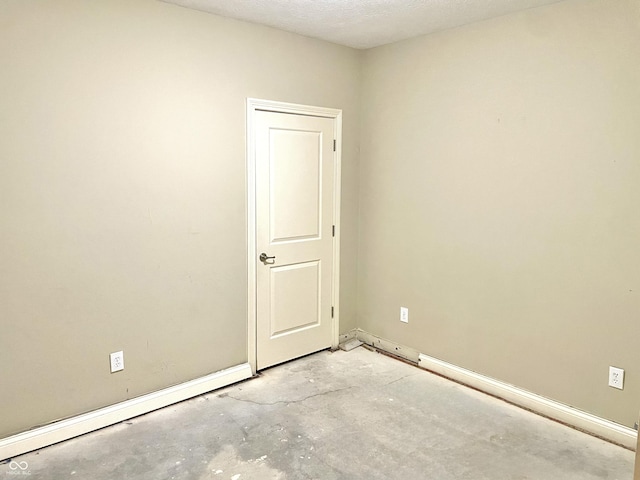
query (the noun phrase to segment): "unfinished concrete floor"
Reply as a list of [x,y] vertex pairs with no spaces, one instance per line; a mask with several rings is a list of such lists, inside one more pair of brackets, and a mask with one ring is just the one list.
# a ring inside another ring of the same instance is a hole
[[[633,468],[633,453],[401,362],[362,348],[347,352],[323,352],[264,371],[259,377],[15,459],[28,464],[29,480],[42,479],[115,479],[229,479],[233,480],[306,479],[404,479],[579,480],[602,479],[631,480]],[[11,478],[7,463],[0,465],[0,477]]]

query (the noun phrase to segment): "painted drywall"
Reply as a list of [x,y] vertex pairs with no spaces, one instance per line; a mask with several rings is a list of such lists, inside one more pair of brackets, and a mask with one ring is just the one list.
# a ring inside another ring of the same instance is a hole
[[[364,67],[361,154],[358,301],[358,326],[364,330],[455,364],[631,427],[637,419],[640,396],[640,214],[640,3],[632,0],[581,0],[564,2],[366,51]],[[607,386],[609,364],[627,370],[623,392]],[[409,307],[409,324],[399,322],[400,306]]]
[[[343,109],[343,160],[341,308],[342,332],[355,327],[357,172],[361,54],[344,47],[150,0],[5,0],[0,5],[0,93],[0,329],[0,357],[3,379],[0,400],[0,416],[0,437],[147,393],[247,361],[246,289],[245,99],[252,97]],[[124,350],[125,371],[109,374],[109,352]]]

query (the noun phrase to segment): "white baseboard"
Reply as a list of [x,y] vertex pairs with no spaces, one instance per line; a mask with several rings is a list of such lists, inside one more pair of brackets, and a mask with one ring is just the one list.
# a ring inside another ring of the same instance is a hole
[[81,435],[152,411],[211,391],[250,378],[252,374],[250,365],[245,363],[184,383],[103,408],[8,437],[0,439],[0,459],[6,459]]
[[633,429],[579,410],[569,406],[479,374],[420,353],[418,363],[420,367],[497,397],[524,408],[622,446],[632,450],[636,450],[637,432]]
[[415,350],[388,340],[383,339],[357,328],[356,336],[359,340],[373,347],[416,364],[420,367],[504,400],[516,405],[580,430],[635,451],[637,446],[638,432],[633,429],[585,412],[561,403],[491,378],[420,353]]
[[395,356],[416,364],[418,363],[420,353],[413,349],[382,338],[359,329],[357,329],[356,336],[357,339],[366,344]]

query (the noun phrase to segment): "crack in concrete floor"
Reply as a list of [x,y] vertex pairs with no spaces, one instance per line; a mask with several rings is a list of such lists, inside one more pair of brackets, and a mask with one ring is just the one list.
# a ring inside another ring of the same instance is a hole
[[235,397],[230,394],[223,394],[219,395],[220,399],[225,397],[240,401],[255,404],[255,405],[270,406],[281,404],[292,404],[301,403],[313,398],[324,396],[343,391],[351,389],[356,387],[344,387],[314,394],[306,396],[302,398],[294,400],[282,400],[271,402],[261,402],[249,399]]

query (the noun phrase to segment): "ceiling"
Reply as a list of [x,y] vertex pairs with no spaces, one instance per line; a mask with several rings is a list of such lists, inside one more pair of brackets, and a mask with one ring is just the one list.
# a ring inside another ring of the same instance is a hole
[[355,48],[366,49],[401,40],[548,4],[556,3],[561,0],[161,0],[166,2],[223,16],[269,26]]

